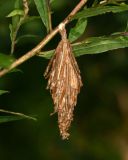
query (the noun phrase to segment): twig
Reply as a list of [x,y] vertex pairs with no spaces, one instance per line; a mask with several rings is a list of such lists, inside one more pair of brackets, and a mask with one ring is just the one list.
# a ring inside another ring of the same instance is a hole
[[26,53],[26,54],[22,56],[11,64],[8,68],[6,68],[1,71],[0,72],[0,77],[1,77],[7,73],[11,70],[18,66],[29,59],[37,54],[51,39],[58,33],[59,29],[59,25],[65,25],[70,22],[71,18],[82,8],[87,1],[88,0],[81,0],[78,4],[72,11],[65,19],[65,20],[60,23],[53,31],[52,29],[52,32],[47,35],[38,45],[31,50]]

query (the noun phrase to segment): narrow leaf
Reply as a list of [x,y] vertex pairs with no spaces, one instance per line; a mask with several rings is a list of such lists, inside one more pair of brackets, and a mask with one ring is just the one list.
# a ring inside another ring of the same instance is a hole
[[[1,53],[0,54],[0,70],[4,68],[8,68],[16,59],[12,56]],[[18,71],[22,72],[22,71],[16,68],[12,69],[9,73],[14,72],[20,72]]]
[[11,42],[13,39],[13,28],[12,24],[9,24],[10,34]]
[[[9,114],[13,116],[8,116],[11,117],[11,119],[14,118],[14,120],[18,120],[18,119],[31,119],[31,120],[35,120],[36,121],[37,119],[33,117],[20,113],[17,112],[7,111],[8,110],[0,109],[0,111],[1,113],[6,113],[6,114]],[[7,121],[10,121],[9,119],[6,120],[6,123]],[[6,116],[5,116],[6,117]],[[6,119],[6,118],[5,118]]]
[[13,121],[24,119],[22,117],[14,116],[0,116],[0,123],[3,123]]
[[52,3],[56,0],[50,0],[50,3]]
[[127,23],[126,27],[125,32],[128,32],[128,20]]
[[53,55],[55,51],[56,50],[51,50],[47,51],[39,52],[40,53],[36,56],[44,57],[42,58],[50,59]]
[[22,73],[24,72],[20,69],[15,68],[9,71],[11,72],[8,73],[18,73],[16,72],[21,73]]
[[50,30],[51,23],[49,17],[49,16],[51,13],[50,14],[49,9],[48,0],[34,0],[35,3],[38,11],[43,22],[47,30],[48,33]]
[[33,40],[37,39],[35,40],[41,40],[41,37],[37,35],[26,34],[28,35],[23,35],[17,38],[16,43],[18,43],[20,41],[27,39],[35,39]]
[[84,18],[86,18],[95,16],[111,12],[116,13],[126,11],[128,10],[128,5],[122,5],[118,6],[101,6],[93,8],[88,8],[85,10],[83,10],[75,15],[73,19]]
[[[128,47],[128,38],[127,34],[123,33],[118,34],[120,35],[115,35],[115,36],[113,35],[109,37],[93,37],[89,38],[86,40],[79,43],[75,43],[72,45],[73,49],[73,53],[74,53],[76,57],[79,56],[87,54],[97,54],[112,50],[122,48]],[[54,50],[50,50],[52,51],[41,52],[40,51],[39,56],[49,59],[50,59],[54,52]]]
[[12,64],[15,60],[15,58],[11,56],[3,54],[4,53],[0,53],[0,68],[6,68],[10,66],[10,64]]
[[76,56],[80,56],[86,54],[97,54],[105,52],[116,49],[128,47],[128,37],[124,36],[121,36],[117,37],[100,37],[98,38],[96,37],[88,39],[89,40],[82,43],[77,44],[76,47],[74,44],[74,51],[76,55]]
[[14,6],[14,10],[12,12],[7,15],[7,17],[11,17],[12,21],[12,24],[9,24],[10,34],[11,42],[13,43],[14,40],[13,40],[17,26],[20,20],[20,19],[24,14],[23,10],[20,9],[20,2],[22,1],[18,0],[15,0]]
[[[22,15],[16,14],[14,15],[16,16],[12,16],[12,33],[13,35],[15,31],[19,22]],[[14,7],[14,11],[13,15],[15,13],[15,9],[16,10],[20,10],[21,6],[20,7],[21,0],[15,0]],[[20,11],[18,11],[18,12],[19,12]],[[21,13],[20,12],[20,14],[21,14]]]
[[7,17],[11,17],[19,15],[22,16],[24,15],[24,11],[20,9],[16,9],[14,10],[7,15]]
[[41,19],[40,16],[27,16],[22,23],[22,24],[32,22],[30,21],[40,20]]
[[10,91],[0,90],[0,95],[2,95],[9,92]]
[[84,18],[80,19],[82,18],[78,19],[78,20],[75,27],[70,30],[69,37],[70,42],[72,42],[78,39],[84,32],[87,25],[87,19]]

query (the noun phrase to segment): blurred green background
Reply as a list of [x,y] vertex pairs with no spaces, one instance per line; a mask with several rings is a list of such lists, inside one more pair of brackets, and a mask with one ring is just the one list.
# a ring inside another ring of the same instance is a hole
[[[128,160],[128,115],[128,76],[127,72],[128,68],[128,60],[127,49],[121,49],[102,54],[94,55],[85,55],[77,59],[81,72],[84,85],[78,97],[78,102],[74,114],[74,120],[70,129],[70,138],[67,142],[60,139],[57,123],[57,115],[50,116],[50,113],[53,112],[53,106],[51,97],[49,93],[46,89],[47,81],[44,79],[43,74],[48,63],[48,60],[38,57],[34,57],[17,68],[22,69],[22,73],[18,72],[7,75],[0,79],[0,89],[9,90],[11,93],[0,96],[0,108],[36,116],[39,120],[35,122],[29,120],[25,120],[6,123],[0,125],[0,160],[65,160]],[[85,34],[82,38],[90,36],[97,36],[108,35],[114,32],[124,31],[126,27],[128,12],[117,14],[109,14],[103,15],[89,19]],[[45,29],[40,19],[38,19],[22,26],[19,35],[30,34],[34,34],[38,35],[38,38],[22,40],[16,47],[15,53],[15,57],[19,57],[32,48],[45,36]],[[9,23],[12,21],[5,16],[13,10],[14,0],[0,0],[0,53],[8,54],[10,51]],[[53,15],[52,15],[54,27],[71,11],[78,2],[78,0],[61,0],[63,1],[56,0],[52,5]],[[59,40],[59,36],[56,36],[44,49],[50,49],[56,47]],[[32,0],[31,2],[29,15],[38,15],[36,8]],[[68,28],[73,27],[71,23]]]

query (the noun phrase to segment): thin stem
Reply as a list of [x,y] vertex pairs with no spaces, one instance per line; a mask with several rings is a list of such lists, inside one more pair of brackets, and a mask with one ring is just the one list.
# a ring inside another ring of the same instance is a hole
[[10,67],[6,68],[1,71],[0,72],[0,77],[1,77],[7,73],[11,70],[18,66],[29,59],[34,56],[49,42],[59,31],[59,25],[65,25],[70,22],[70,21],[75,14],[82,8],[87,1],[88,0],[81,0],[78,4],[67,17],[66,17],[64,21],[60,23],[57,27],[48,34],[38,45],[31,50],[26,53],[26,54],[22,56],[11,64]]
[[53,31],[52,30],[52,19],[51,15],[53,15],[51,13],[50,0],[47,1],[48,5],[48,13],[49,25],[49,32]]

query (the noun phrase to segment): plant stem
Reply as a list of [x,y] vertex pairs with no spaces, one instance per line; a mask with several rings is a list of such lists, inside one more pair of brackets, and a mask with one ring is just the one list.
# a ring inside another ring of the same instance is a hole
[[49,42],[59,31],[59,26],[61,25],[65,25],[69,23],[74,15],[82,8],[87,1],[88,0],[81,0],[77,5],[65,19],[53,30],[35,47],[31,50],[26,53],[26,54],[22,56],[11,64],[8,68],[6,68],[1,71],[0,72],[0,77],[4,76],[7,73],[13,69],[29,59],[34,56]]
[[53,15],[51,13],[50,0],[47,1],[48,5],[48,13],[49,25],[49,32],[53,31],[52,30],[52,19],[51,15]]

